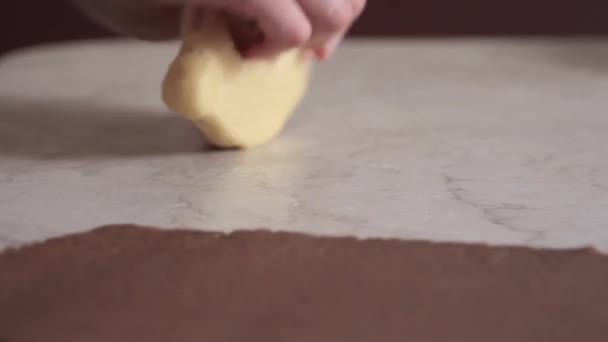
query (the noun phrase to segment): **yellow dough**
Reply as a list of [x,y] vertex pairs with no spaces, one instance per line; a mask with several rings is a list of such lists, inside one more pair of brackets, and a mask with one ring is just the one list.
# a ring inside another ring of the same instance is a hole
[[270,60],[247,60],[242,58],[231,37],[230,31],[221,15],[207,15],[202,16],[186,15],[182,46],[179,53],[169,68],[163,83],[162,96],[165,103],[169,108],[193,121],[200,129],[212,145],[227,148],[250,148],[267,142],[279,133],[287,120],[306,92],[309,74],[310,62],[304,58],[300,50],[287,51]]

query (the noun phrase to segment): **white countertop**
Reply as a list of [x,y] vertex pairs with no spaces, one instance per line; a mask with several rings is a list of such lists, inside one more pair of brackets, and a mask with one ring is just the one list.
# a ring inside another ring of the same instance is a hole
[[280,138],[262,148],[244,152],[205,152],[199,134],[189,123],[168,112],[160,101],[160,81],[177,48],[173,45],[109,41],[46,47],[19,52],[0,59],[0,248],[114,223],[130,223],[215,230],[266,228],[326,234],[390,237],[561,247],[592,245],[608,251],[608,41],[478,40],[348,42],[331,62],[318,66],[309,95]]

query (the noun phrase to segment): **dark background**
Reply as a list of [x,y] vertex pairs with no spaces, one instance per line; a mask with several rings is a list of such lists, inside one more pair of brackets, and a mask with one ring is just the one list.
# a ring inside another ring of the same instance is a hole
[[[368,0],[368,6],[364,14],[352,30],[352,35],[361,36],[444,36],[467,35],[603,35],[608,34],[608,0],[503,0],[499,1],[477,0]],[[83,38],[105,37],[110,35],[86,20],[64,0],[2,0],[2,8],[0,14],[0,53],[16,48],[42,43]]]

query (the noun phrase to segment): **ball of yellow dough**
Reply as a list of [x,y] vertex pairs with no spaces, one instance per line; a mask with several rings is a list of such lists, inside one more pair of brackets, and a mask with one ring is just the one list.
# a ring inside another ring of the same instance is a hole
[[212,145],[225,148],[249,148],[264,144],[278,135],[291,114],[302,99],[307,89],[310,67],[310,62],[304,57],[299,49],[290,50],[268,60],[255,59],[251,60],[243,59],[234,44],[229,30],[222,17],[215,15],[208,15],[200,19],[189,31],[184,33],[180,52],[170,66],[162,85],[162,99],[169,108],[194,122]]

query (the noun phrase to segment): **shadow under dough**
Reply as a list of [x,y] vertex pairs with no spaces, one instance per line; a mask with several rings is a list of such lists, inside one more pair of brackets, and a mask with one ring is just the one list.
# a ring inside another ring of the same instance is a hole
[[195,153],[207,149],[201,134],[190,122],[174,114],[151,110],[114,107],[74,101],[28,101],[20,99],[0,98],[0,156],[48,159],[62,159],[96,157],[118,157],[164,155],[184,153]]

